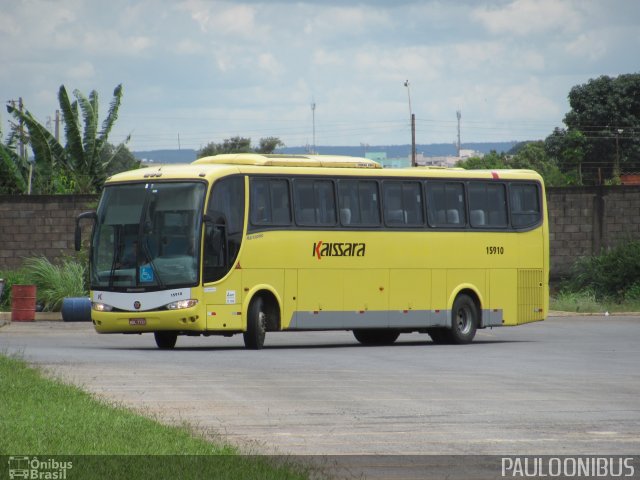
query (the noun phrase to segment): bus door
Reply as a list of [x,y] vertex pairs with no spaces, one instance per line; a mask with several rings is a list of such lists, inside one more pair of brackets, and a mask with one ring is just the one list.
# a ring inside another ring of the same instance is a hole
[[217,180],[213,186],[206,214],[203,253],[203,271],[204,301],[206,305],[207,323],[207,330],[242,330],[242,313],[241,270],[236,263],[243,236],[245,203],[245,179],[241,176],[232,176]]

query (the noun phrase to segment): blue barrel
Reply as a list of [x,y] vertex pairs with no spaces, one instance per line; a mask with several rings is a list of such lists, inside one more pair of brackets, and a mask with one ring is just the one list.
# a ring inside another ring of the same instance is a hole
[[63,321],[70,322],[91,321],[91,300],[86,297],[78,297],[76,298],[65,298],[63,299],[61,312]]

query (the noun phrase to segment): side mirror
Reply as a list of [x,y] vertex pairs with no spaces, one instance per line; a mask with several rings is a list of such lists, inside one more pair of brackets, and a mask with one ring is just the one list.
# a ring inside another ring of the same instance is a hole
[[80,221],[84,219],[90,219],[95,222],[97,219],[97,213],[94,211],[90,211],[88,212],[84,212],[80,214],[76,217],[76,224],[74,238],[74,246],[76,251],[80,251],[81,247],[81,240],[82,234],[81,232]]

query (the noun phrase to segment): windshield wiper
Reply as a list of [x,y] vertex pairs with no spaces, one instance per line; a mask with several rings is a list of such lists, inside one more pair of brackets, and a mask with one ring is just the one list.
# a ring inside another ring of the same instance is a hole
[[118,264],[119,250],[121,247],[121,231],[120,226],[115,226],[114,231],[114,250],[112,256],[112,262],[110,271],[109,276],[109,288],[113,287],[114,278],[116,269]]

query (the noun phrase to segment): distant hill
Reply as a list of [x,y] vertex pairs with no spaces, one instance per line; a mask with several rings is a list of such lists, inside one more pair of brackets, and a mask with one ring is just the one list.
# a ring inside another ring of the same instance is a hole
[[[447,143],[439,144],[417,144],[416,149],[417,153],[421,153],[428,157],[439,156],[451,156],[456,155],[456,149],[455,145]],[[477,151],[483,153],[488,153],[493,150],[499,152],[507,152],[519,142],[511,142],[464,143],[461,146],[462,149]],[[411,150],[411,145],[408,144],[404,145],[379,145],[381,146],[369,145],[366,147],[366,152],[386,152],[387,158],[394,158],[409,157]],[[318,154],[326,154],[356,156],[364,156],[365,150],[363,146],[317,146],[316,149]],[[300,154],[308,152],[308,147],[287,147],[277,150],[281,153],[292,154]]]
[[[183,149],[179,150],[164,150],[136,151],[132,152],[137,159],[155,163],[190,163],[196,159],[197,151],[192,149]],[[518,142],[512,141],[510,142],[492,142],[462,143],[462,149],[473,150],[483,153],[488,153],[493,150],[500,152],[509,152]],[[440,144],[422,144],[416,145],[416,151],[427,156],[452,156],[457,153],[454,144],[442,143]],[[407,145],[384,145],[378,146],[368,145],[365,152],[386,152],[387,158],[395,158],[408,157],[412,146]],[[316,149],[318,154],[325,154],[355,156],[364,156],[365,150],[363,146],[317,146]],[[308,153],[308,147],[304,146],[288,147],[278,149],[276,153],[293,154],[301,154]]]
[[196,160],[196,150],[190,149],[181,149],[179,150],[162,150],[140,151],[136,151],[132,152],[136,159],[145,161],[146,162],[161,163],[165,164],[170,163],[189,163]]

